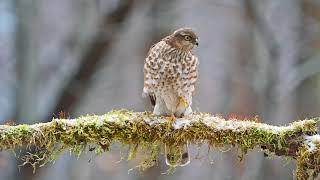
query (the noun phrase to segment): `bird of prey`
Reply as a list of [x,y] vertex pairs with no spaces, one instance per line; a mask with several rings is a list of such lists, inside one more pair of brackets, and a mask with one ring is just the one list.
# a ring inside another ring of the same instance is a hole
[[[192,50],[196,44],[198,47],[198,37],[191,28],[180,28],[164,38],[159,42],[153,45],[150,49],[145,60],[144,69],[144,81],[143,96],[149,96],[152,104],[154,107],[153,114],[158,115],[170,116],[173,120],[177,117],[182,117],[192,113],[191,105],[196,83],[198,76],[198,64],[199,66],[198,58],[193,54]],[[190,162],[190,158],[188,154],[188,149],[187,145],[183,147],[185,152],[181,154],[181,159],[178,165],[182,166],[187,164]],[[169,154],[168,152],[166,162],[169,165],[176,166],[177,164],[172,163],[170,152]]]

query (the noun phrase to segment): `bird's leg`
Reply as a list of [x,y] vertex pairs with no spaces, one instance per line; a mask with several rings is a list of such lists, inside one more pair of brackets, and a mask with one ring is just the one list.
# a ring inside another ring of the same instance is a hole
[[182,96],[179,96],[178,99],[177,108],[181,103],[186,109],[189,105],[189,104],[187,100]]
[[173,112],[171,112],[171,117],[170,115],[169,119],[171,122],[175,122],[176,120],[176,118]]

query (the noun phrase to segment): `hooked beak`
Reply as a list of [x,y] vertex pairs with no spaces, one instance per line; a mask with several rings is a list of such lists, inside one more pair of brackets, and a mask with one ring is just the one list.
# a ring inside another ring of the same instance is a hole
[[196,39],[194,44],[197,46],[199,46],[198,39]]

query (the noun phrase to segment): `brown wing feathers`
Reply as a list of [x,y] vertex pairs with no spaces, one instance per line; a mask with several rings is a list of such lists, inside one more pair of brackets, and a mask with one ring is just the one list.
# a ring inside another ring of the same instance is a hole
[[152,106],[155,106],[156,102],[156,98],[155,95],[153,95],[149,94],[149,96]]

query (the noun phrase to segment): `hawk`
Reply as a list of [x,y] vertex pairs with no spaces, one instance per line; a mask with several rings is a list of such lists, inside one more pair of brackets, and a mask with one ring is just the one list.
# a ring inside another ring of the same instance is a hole
[[[191,28],[182,28],[175,31],[170,35],[164,38],[159,42],[153,45],[150,49],[145,60],[144,69],[144,81],[143,96],[149,96],[152,104],[154,107],[153,113],[156,115],[160,115],[171,116],[174,120],[174,117],[182,117],[191,113],[192,95],[194,94],[195,86],[198,76],[198,64],[199,66],[198,58],[191,52],[195,45],[198,46],[198,37]],[[187,151],[187,144],[184,149],[185,151],[182,155],[179,166],[182,166],[188,164],[190,160]],[[167,154],[167,164],[172,165],[170,158],[170,154]]]

